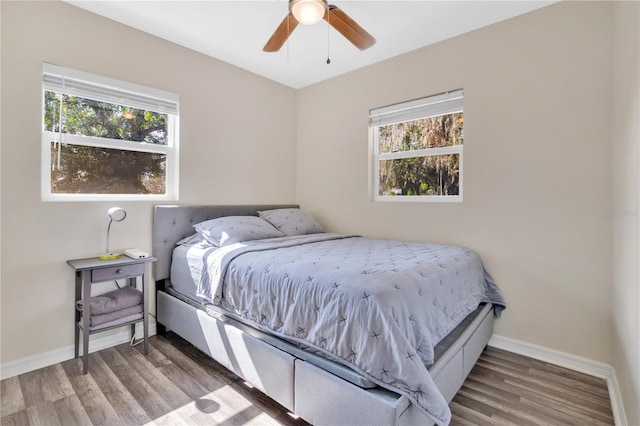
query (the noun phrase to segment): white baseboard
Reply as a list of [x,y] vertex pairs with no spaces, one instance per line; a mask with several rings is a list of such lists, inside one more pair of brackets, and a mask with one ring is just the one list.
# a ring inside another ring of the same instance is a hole
[[535,359],[583,373],[604,379],[606,379],[615,423],[618,426],[628,426],[622,402],[621,394],[614,368],[610,365],[578,356],[537,345],[498,335],[493,335],[487,345],[500,349],[526,356]]
[[[0,379],[4,379],[12,377],[28,372],[32,371],[74,358],[75,353],[73,344],[69,346],[13,361],[0,365]],[[130,341],[131,337],[130,327],[123,327],[121,332],[96,338],[96,334],[89,340],[89,353],[90,353],[114,346]],[[156,323],[150,320],[149,329],[149,336],[156,335]],[[143,332],[141,323],[136,325],[136,336],[142,336]],[[80,348],[81,353],[83,348]]]

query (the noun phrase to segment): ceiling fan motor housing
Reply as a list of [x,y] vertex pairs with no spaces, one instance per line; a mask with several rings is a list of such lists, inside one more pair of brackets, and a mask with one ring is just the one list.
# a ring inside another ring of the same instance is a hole
[[320,21],[324,17],[328,10],[328,4],[326,0],[289,0],[289,11],[299,23],[306,25],[312,25]]

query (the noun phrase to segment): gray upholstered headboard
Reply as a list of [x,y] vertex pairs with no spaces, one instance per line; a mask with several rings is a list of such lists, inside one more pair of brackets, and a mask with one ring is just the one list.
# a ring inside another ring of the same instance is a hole
[[193,225],[206,220],[224,216],[246,216],[250,215],[257,216],[257,211],[281,208],[296,208],[300,206],[293,204],[279,205],[159,205],[154,207],[153,231],[153,256],[159,259],[154,264],[154,276],[155,280],[169,279],[172,254],[176,243],[181,239],[194,234]]

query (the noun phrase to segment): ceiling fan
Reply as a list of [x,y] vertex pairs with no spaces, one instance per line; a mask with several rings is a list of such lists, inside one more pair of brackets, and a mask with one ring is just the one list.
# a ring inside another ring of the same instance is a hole
[[372,46],[377,41],[372,36],[353,20],[344,12],[335,5],[329,5],[326,0],[289,0],[289,13],[280,24],[263,48],[264,52],[275,52],[279,50],[299,23],[306,25],[312,25],[323,19],[360,50],[364,50]]

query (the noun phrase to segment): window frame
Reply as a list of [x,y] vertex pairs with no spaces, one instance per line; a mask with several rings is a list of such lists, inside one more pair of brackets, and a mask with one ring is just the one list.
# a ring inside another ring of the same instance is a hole
[[[369,111],[369,131],[371,166],[370,189],[373,202],[463,202],[463,160],[464,144],[441,147],[383,153],[379,153],[379,128],[387,125],[457,113],[463,113],[463,89],[455,90],[414,100],[373,109]],[[459,188],[458,195],[380,195],[380,161],[410,158],[425,158],[431,156],[441,156],[459,154],[458,182]]]
[[[179,195],[179,96],[173,93],[51,64],[43,63],[43,77],[41,95],[41,201],[178,201]],[[55,193],[51,192],[51,145],[54,141],[65,144],[140,152],[162,154],[166,156],[166,166],[165,173],[166,185],[164,194],[119,194]],[[94,100],[167,114],[167,145],[163,145],[100,137],[70,134],[45,130],[44,126],[45,100],[45,91],[68,94],[72,96],[83,97]],[[86,91],[79,93],[73,90],[65,91],[64,84],[66,80],[76,82],[87,87],[89,91],[94,88],[101,93],[96,95]],[[61,80],[62,90],[59,85]]]

